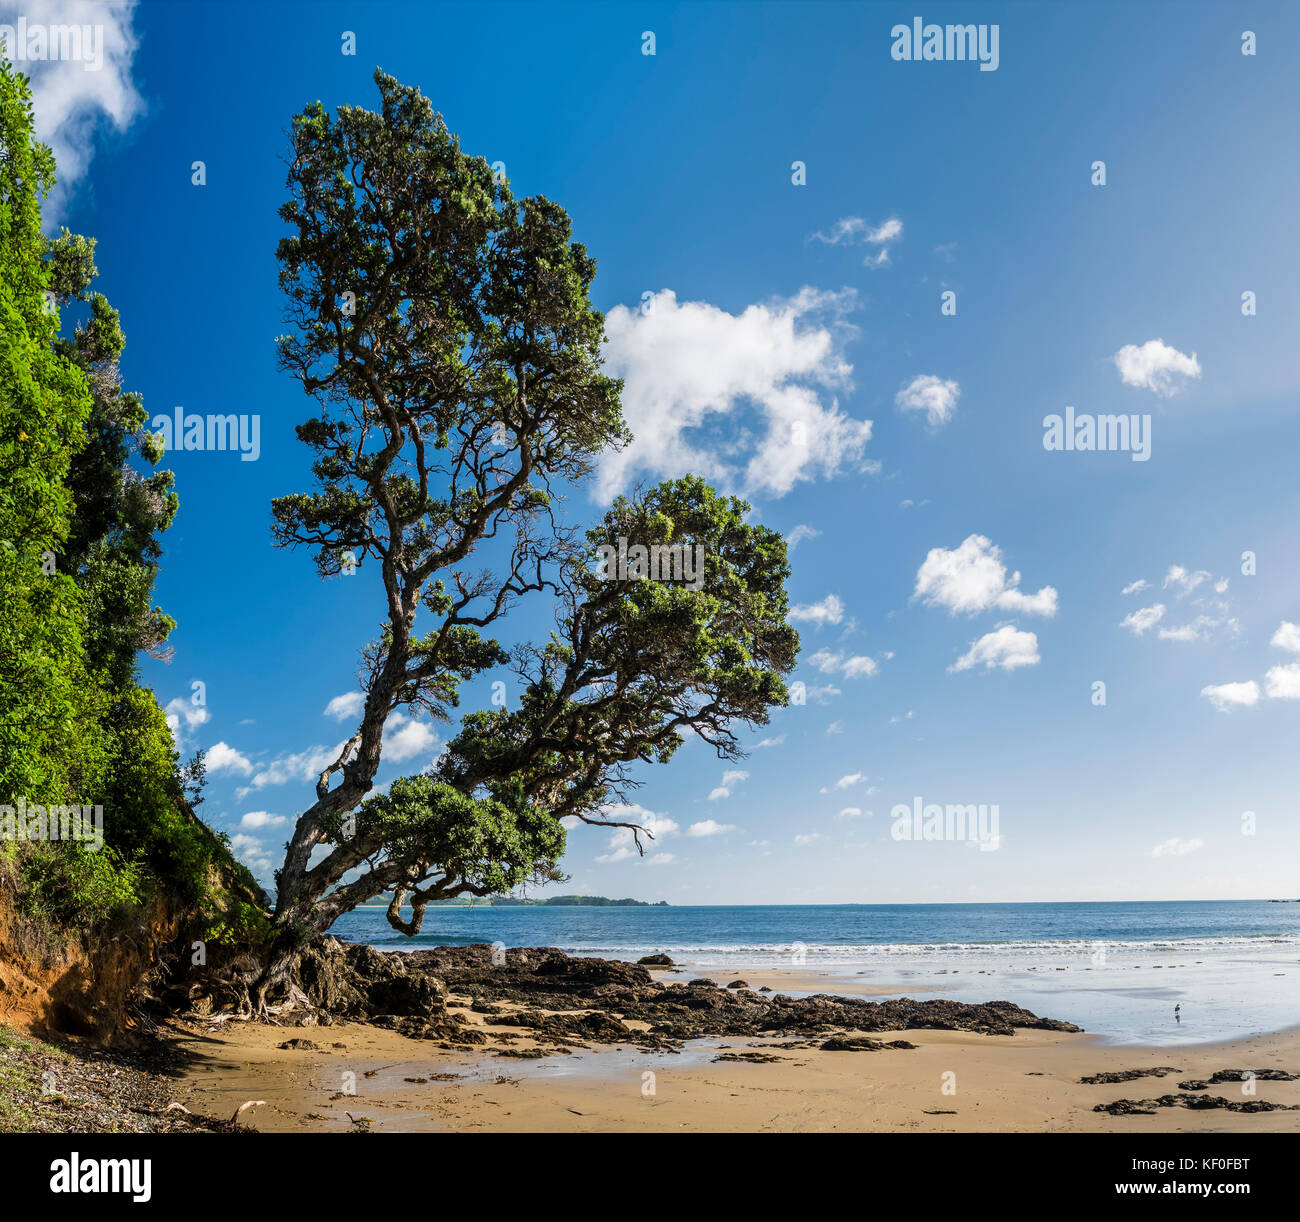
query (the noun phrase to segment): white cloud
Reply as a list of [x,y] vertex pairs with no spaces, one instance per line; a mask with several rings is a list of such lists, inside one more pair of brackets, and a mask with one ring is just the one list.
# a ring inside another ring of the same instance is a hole
[[1167,610],[1164,604],[1156,604],[1131,612],[1120,623],[1120,627],[1127,628],[1135,635],[1140,636],[1161,620]]
[[786,537],[787,551],[793,552],[800,542],[817,537],[822,533],[818,530],[805,524],[797,524]]
[[866,774],[858,772],[840,777],[832,786],[825,786],[820,789],[820,793],[827,794],[839,790],[847,789],[864,782],[867,778]]
[[1150,588],[1150,584],[1144,579],[1138,579],[1127,586],[1120,592],[1124,595],[1129,595],[1143,591]]
[[1172,587],[1180,598],[1186,596],[1194,591],[1212,576],[1209,572],[1204,570],[1190,571],[1182,565],[1173,565],[1168,569],[1163,582],[1163,588],[1168,589]]
[[870,267],[886,266],[889,262],[889,246],[903,237],[903,222],[897,217],[891,217],[878,225],[872,226],[861,217],[849,216],[836,221],[828,233],[816,232],[811,239],[832,246],[866,244],[879,247],[877,251],[867,253],[863,260],[864,265]]
[[[846,807],[837,812],[836,818],[845,818],[850,819],[864,817],[864,812],[862,809],[857,807]],[[865,812],[868,816],[872,812]]]
[[723,824],[709,819],[691,824],[687,830],[687,835],[693,837],[707,837],[729,833],[738,830],[734,825]]
[[1270,641],[1272,646],[1296,653],[1300,653],[1300,625],[1287,621],[1282,621]]
[[853,332],[841,318],[855,303],[854,293],[824,294],[805,287],[795,298],[750,306],[736,316],[706,302],[679,303],[672,290],[661,290],[637,310],[618,305],[607,313],[605,355],[608,373],[624,379],[623,409],[635,440],[619,452],[608,452],[601,461],[595,494],[605,501],[632,483],[640,472],[662,477],[695,473],[730,490],[784,496],[798,482],[876,467],[863,457],[872,433],[872,421],[852,419],[823,399],[823,390],[850,388],[852,368],[840,355],[844,340]]
[[771,737],[766,737],[754,744],[752,749],[761,749],[770,748],[781,745],[785,740],[785,734]]
[[842,601],[835,594],[830,594],[818,603],[797,605],[789,611],[788,620],[793,623],[806,622],[818,626],[840,623],[843,618],[844,608]]
[[[79,58],[24,60],[14,66],[32,78],[36,138],[52,147],[56,160],[58,183],[52,203],[61,208],[69,188],[84,176],[93,157],[95,133],[104,122],[123,133],[145,107],[133,81],[133,61],[138,42],[132,27],[135,0],[42,0],[38,5],[22,7],[7,0],[0,5],[0,23],[16,27],[15,13],[26,13],[29,25],[90,27],[91,39],[82,41]],[[46,220],[52,214],[47,205]]]
[[438,734],[426,723],[417,721],[398,711],[389,715],[383,734],[381,751],[383,760],[390,763],[405,761],[423,754],[431,754],[434,746],[438,741]]
[[820,833],[808,833],[806,834],[796,834],[794,838],[795,845],[805,846],[826,838]]
[[910,720],[914,718],[914,711],[910,710],[901,715],[894,715],[890,717],[890,725],[904,720]]
[[1183,856],[1196,851],[1204,847],[1204,841],[1198,838],[1186,839],[1175,837],[1162,842],[1154,847],[1151,852],[1151,857],[1176,856]]
[[221,740],[205,752],[205,762],[206,770],[210,775],[228,771],[247,776],[251,774],[253,766],[247,757]]
[[822,649],[808,656],[807,662],[824,674],[839,673],[845,678],[854,678],[871,677],[877,673],[878,665],[874,659],[866,655],[847,656],[841,651],[833,651]]
[[253,776],[249,786],[236,790],[236,797],[241,798],[251,792],[260,790],[268,786],[276,786],[294,782],[315,782],[322,771],[336,760],[344,745],[340,743],[334,747],[314,746],[302,752],[281,755],[262,767]]
[[270,870],[275,864],[271,855],[260,840],[239,831],[231,837],[231,848],[235,855],[255,872]]
[[842,695],[842,690],[832,685],[812,685],[804,687],[806,698],[820,705],[827,705],[830,699]]
[[[647,809],[637,804],[612,804],[601,808],[600,813],[602,818],[638,824],[648,836],[648,842],[658,842],[678,832],[680,828],[675,820]],[[611,832],[607,853],[596,857],[597,862],[608,863],[640,857],[635,845],[635,834],[632,828],[615,828]]]
[[736,785],[748,778],[749,774],[746,770],[736,769],[725,771],[720,785],[712,790],[709,795],[709,800],[718,800],[730,797]]
[[945,380],[933,375],[918,375],[896,394],[895,403],[902,410],[908,412],[925,412],[929,427],[937,428],[947,423],[954,413],[960,393],[959,383],[952,380]]
[[324,715],[339,721],[353,717],[360,713],[364,707],[365,697],[363,693],[358,691],[353,691],[336,696],[330,700],[324,710]]
[[1260,697],[1259,685],[1252,680],[1247,682],[1240,682],[1206,686],[1201,689],[1201,695],[1207,698],[1221,711],[1228,711],[1235,706],[1250,707],[1255,705]]
[[1222,621],[1206,615],[1200,615],[1189,623],[1176,627],[1159,629],[1157,636],[1161,639],[1177,641],[1196,641],[1208,639],[1214,628],[1219,627]]
[[967,652],[948,668],[950,672],[961,672],[983,664],[986,670],[995,669],[1011,670],[1039,664],[1040,658],[1036,633],[1023,631],[1011,625],[1004,625],[973,642]]
[[1030,596],[1018,589],[1022,574],[1014,571],[1009,578],[1001,557],[1001,550],[982,535],[969,535],[957,549],[934,548],[930,550],[917,573],[914,595],[929,605],[946,607],[952,614],[962,613],[971,614],[995,608],[1050,617],[1055,615],[1058,603],[1057,590],[1047,585]]
[[286,817],[273,814],[266,811],[252,811],[244,814],[241,818],[239,826],[243,829],[253,830],[265,827],[279,826],[288,822]]
[[655,866],[669,864],[675,859],[674,854],[670,853],[660,853],[651,855],[645,859],[646,866]]
[[1291,700],[1300,699],[1300,662],[1287,665],[1280,665],[1270,668],[1265,674],[1265,693],[1269,698]]
[[188,733],[207,723],[210,719],[210,714],[205,705],[196,705],[190,700],[178,696],[169,701],[164,710],[165,719],[178,750],[183,749],[188,741]]
[[1183,387],[1186,379],[1200,379],[1202,369],[1194,353],[1189,356],[1166,344],[1160,339],[1153,339],[1140,346],[1130,344],[1123,347],[1112,357],[1124,384],[1149,390],[1164,397],[1170,397]]

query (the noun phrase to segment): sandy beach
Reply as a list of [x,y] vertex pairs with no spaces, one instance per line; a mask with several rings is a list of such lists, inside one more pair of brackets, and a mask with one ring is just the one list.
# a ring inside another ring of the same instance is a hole
[[[1152,1114],[1113,1115],[1093,1108],[1121,1100],[1216,1096],[1233,1101],[1300,1105],[1300,1081],[1240,1081],[1240,1071],[1300,1071],[1300,1027],[1231,1041],[1159,1048],[1108,1044],[1091,1034],[1019,1029],[1011,1036],[940,1030],[871,1031],[879,1050],[826,1051],[815,1041],[785,1038],[713,1038],[689,1041],[679,1052],[648,1051],[628,1045],[595,1045],[558,1051],[470,1007],[471,997],[451,995],[447,1009],[486,1041],[467,1051],[448,1050],[374,1026],[341,1022],[328,1027],[278,1027],[239,1022],[182,1024],[171,1031],[191,1062],[176,1086],[176,1099],[200,1114],[227,1118],[247,1099],[263,1100],[243,1118],[260,1131],[616,1131],[1255,1132],[1300,1130],[1300,1111],[1253,1112],[1152,1105]],[[802,993],[819,986],[814,972],[770,972],[750,985]],[[1084,1077],[1156,1069],[1168,1071],[1121,1081],[1082,1083]],[[279,1047],[297,1039],[313,1047]],[[897,1038],[915,1047],[888,1047]]]

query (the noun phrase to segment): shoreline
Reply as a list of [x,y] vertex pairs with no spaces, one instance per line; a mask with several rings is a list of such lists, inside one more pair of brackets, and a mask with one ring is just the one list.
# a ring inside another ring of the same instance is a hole
[[[598,1043],[571,1028],[557,1038],[542,1023],[521,1026],[508,1020],[526,1009],[533,1017],[622,1016],[592,988],[572,1009],[529,1009],[532,1003],[494,1002],[451,984],[446,1013],[460,1028],[459,1042],[422,1040],[388,1027],[352,1022],[294,1027],[242,1023],[172,1022],[167,1033],[187,1062],[173,1097],[194,1112],[221,1119],[251,1098],[266,1101],[243,1120],[263,1132],[344,1131],[540,1131],[1207,1132],[1300,1132],[1300,1110],[1249,1111],[1261,1103],[1300,1108],[1300,1025],[1249,1037],[1175,1046],[1117,1045],[1091,1033],[1018,1027],[1013,1034],[907,1027],[842,1032],[839,1040],[790,1032],[704,1035],[657,1048],[617,1038]],[[773,969],[745,977],[752,989],[854,993],[863,999],[893,991],[865,982],[850,990],[814,971]],[[1085,1084],[1081,1078],[1155,1068],[1168,1072],[1118,1081]],[[1112,1115],[1096,1106],[1161,1101],[1145,1114]],[[1295,1074],[1296,1080],[1238,1081],[1240,1070]],[[648,1031],[651,1023],[623,1017],[624,1032]],[[1236,1110],[1203,1107],[1198,1100],[1218,1097]],[[651,970],[656,982],[673,982],[672,971]]]

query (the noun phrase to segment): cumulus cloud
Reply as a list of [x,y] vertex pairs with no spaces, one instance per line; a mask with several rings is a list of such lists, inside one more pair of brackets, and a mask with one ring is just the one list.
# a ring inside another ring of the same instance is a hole
[[[1223,635],[1234,636],[1241,630],[1238,619],[1230,614],[1229,603],[1222,597],[1230,585],[1226,578],[1215,580],[1208,570],[1192,570],[1176,563],[1168,568],[1161,584],[1163,589],[1173,594],[1175,611],[1185,599],[1186,605],[1198,613],[1182,624],[1170,624],[1164,619],[1169,609],[1162,601],[1134,611],[1120,620],[1120,627],[1127,629],[1137,636],[1143,635],[1157,624],[1161,624],[1156,634],[1159,639],[1177,642],[1192,642],[1208,640],[1221,630]],[[1134,593],[1149,588],[1149,584],[1143,580],[1124,588],[1123,594]]]
[[1135,637],[1139,637],[1160,622],[1165,617],[1165,603],[1159,602],[1150,607],[1142,607],[1137,611],[1130,611],[1119,623],[1119,627],[1128,629]]
[[1204,841],[1198,838],[1186,839],[1175,837],[1160,843],[1153,848],[1150,855],[1154,857],[1175,856],[1183,856],[1196,851],[1204,847]]
[[818,603],[795,605],[788,614],[788,620],[793,623],[805,622],[818,626],[840,623],[843,618],[844,606],[841,600],[834,594],[830,594]]
[[384,762],[401,762],[425,754],[430,754],[438,739],[437,733],[426,723],[415,720],[398,711],[389,715],[383,734],[381,751]]
[[282,825],[288,822],[287,818],[265,811],[252,811],[245,813],[240,819],[240,828],[252,830]]
[[1144,579],[1138,579],[1122,589],[1121,593],[1126,596],[1131,594],[1138,593],[1150,588],[1150,584]]
[[1255,705],[1260,697],[1260,689],[1258,683],[1252,680],[1245,682],[1239,682],[1214,685],[1207,685],[1201,689],[1201,695],[1207,698],[1220,711],[1229,711],[1235,707],[1250,707]]
[[[145,107],[131,76],[138,43],[133,27],[135,0],[44,0],[35,6],[0,0],[0,25],[12,28],[17,42],[17,17],[26,15],[29,51],[34,37],[42,37],[49,48],[51,28],[68,31],[67,41],[57,36],[58,58],[26,59],[24,49],[12,46],[7,49],[16,69],[31,77],[36,137],[53,148],[59,179],[50,205],[46,210],[47,219],[65,202],[71,187],[83,178],[93,157],[95,135],[105,125],[124,133]],[[34,27],[45,32],[35,36]]]
[[1005,625],[981,637],[949,668],[949,672],[960,672],[972,669],[981,664],[988,670],[994,669],[1012,670],[1038,664],[1040,659],[1036,634],[1018,629],[1011,625]]
[[1202,370],[1195,354],[1189,356],[1166,344],[1160,339],[1153,339],[1141,345],[1126,345],[1114,354],[1113,360],[1125,385],[1146,389],[1164,397],[1171,396],[1184,387],[1188,379],[1200,379]]
[[1287,665],[1277,665],[1267,671],[1265,677],[1265,693],[1270,699],[1300,700],[1300,662]]
[[691,824],[687,830],[687,836],[700,838],[724,834],[738,830],[735,826],[719,823],[712,819],[708,819]]
[[725,771],[720,785],[714,788],[709,795],[709,800],[717,800],[729,798],[732,794],[736,785],[748,778],[749,774],[746,770],[737,769]]
[[1008,577],[1000,549],[984,536],[971,534],[957,549],[934,548],[930,550],[917,573],[914,595],[929,605],[946,607],[951,614],[973,614],[992,609],[1042,615],[1050,618],[1056,613],[1058,600],[1057,590],[1047,585],[1030,596],[1018,588],[1022,576],[1017,570]]
[[863,655],[848,656],[842,651],[833,651],[822,649],[808,656],[807,662],[815,667],[822,673],[839,673],[845,678],[857,678],[870,677],[876,674],[879,668],[877,663],[873,658]]
[[783,496],[799,482],[879,467],[864,458],[873,422],[849,418],[824,391],[850,388],[852,368],[841,355],[842,343],[854,332],[842,320],[855,301],[852,291],[830,295],[806,288],[793,298],[749,306],[736,315],[705,302],[679,302],[671,289],[654,294],[639,310],[616,305],[607,315],[605,356],[608,372],[624,379],[623,412],[634,437],[631,445],[602,457],[595,493],[605,501],[628,486],[641,472],[659,477],[695,473],[730,490]]
[[1270,641],[1272,646],[1296,653],[1300,653],[1300,625],[1287,621],[1282,621]]
[[205,769],[210,775],[228,771],[244,776],[250,775],[253,769],[251,762],[241,753],[221,740],[205,752]]
[[315,781],[323,770],[337,759],[345,744],[339,743],[334,747],[314,746],[302,752],[282,754],[259,768],[252,777],[249,785],[236,790],[236,798],[242,798],[251,792],[258,791],[269,786],[278,786],[293,782]]
[[175,697],[164,708],[165,719],[178,750],[183,749],[189,740],[189,733],[210,721],[210,714],[206,706],[196,704],[182,697]]
[[[599,810],[601,817],[608,820],[637,823],[650,841],[660,841],[678,832],[681,828],[675,820],[634,803],[606,805]],[[615,828],[611,832],[607,853],[595,857],[597,862],[609,863],[640,857],[636,845],[635,834],[633,828]]]
[[336,696],[330,700],[324,710],[324,715],[333,719],[340,721],[356,716],[363,710],[365,699],[364,693],[357,691],[352,691]]
[[906,412],[923,412],[926,416],[928,425],[932,428],[937,428],[947,423],[954,413],[960,393],[959,384],[955,381],[942,379],[934,375],[919,375],[898,391],[895,397],[896,406]]
[[1163,588],[1175,590],[1178,597],[1184,597],[1190,594],[1207,581],[1211,579],[1211,574],[1205,570],[1190,571],[1183,565],[1172,565],[1168,570],[1163,581]]

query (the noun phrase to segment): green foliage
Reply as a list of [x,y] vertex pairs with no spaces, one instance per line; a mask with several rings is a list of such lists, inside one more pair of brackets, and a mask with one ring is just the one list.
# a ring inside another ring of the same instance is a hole
[[95,784],[104,760],[84,733],[94,722],[97,702],[83,662],[80,598],[69,576],[50,569],[49,560],[65,539],[73,500],[66,479],[73,456],[81,446],[91,403],[84,375],[56,346],[58,312],[46,307],[50,272],[44,261],[39,202],[53,182],[54,165],[48,149],[34,142],[28,82],[0,61],[0,794],[26,793],[35,800],[60,796]]
[[504,891],[553,868],[564,850],[565,829],[546,812],[524,801],[517,790],[504,801],[496,797],[476,798],[426,775],[395,779],[388,791],[363,802],[355,817],[355,835],[364,842],[382,844],[388,861],[408,864],[414,881],[432,874],[439,876],[431,894],[440,896],[467,891],[480,896]]
[[[65,231],[47,242],[40,229],[40,203],[55,179],[50,151],[33,140],[29,83],[0,61],[0,804],[78,805],[103,808],[105,845],[97,852],[77,842],[2,842],[0,852],[19,881],[26,910],[56,926],[84,929],[132,911],[163,891],[208,917],[224,932],[246,933],[263,920],[252,875],[233,861],[227,844],[193,816],[186,802],[170,732],[153,693],[138,686],[136,658],[140,649],[158,650],[174,622],[151,602],[161,548],[155,535],[169,525],[178,506],[169,471],[138,475],[132,460],[155,464],[161,456],[144,429],[145,410],[138,396],[122,390],[118,364],[125,342],[118,314],[90,285],[96,276],[94,241]],[[60,310],[85,314],[69,338],[60,337]]]

